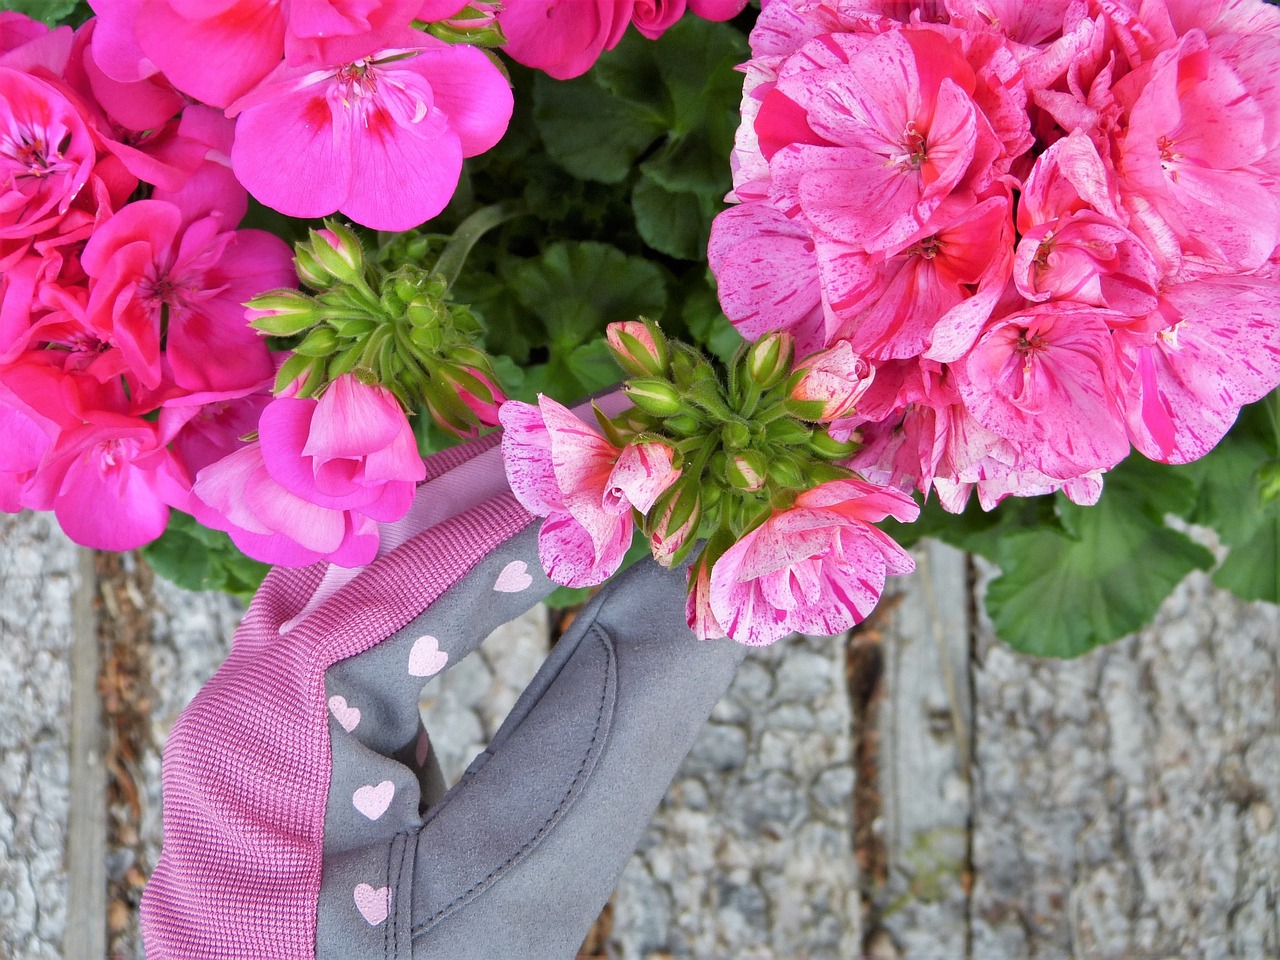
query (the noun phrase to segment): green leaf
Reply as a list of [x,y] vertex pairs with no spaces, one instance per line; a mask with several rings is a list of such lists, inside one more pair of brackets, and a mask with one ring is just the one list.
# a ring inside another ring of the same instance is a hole
[[682,308],[681,316],[697,344],[728,365],[744,342],[742,337],[723,314],[714,292],[704,283],[700,283],[687,294]]
[[645,175],[637,182],[632,195],[632,204],[638,232],[646,244],[662,253],[681,259],[705,262],[712,218],[724,207],[719,201],[691,192],[673,192]]
[[1275,604],[1280,603],[1280,506],[1273,504],[1265,513],[1263,520],[1256,525],[1254,534],[1245,542],[1232,546],[1226,559],[1214,575],[1214,583],[1243,599],[1252,601],[1259,600]]
[[[93,12],[88,9],[87,4],[78,4],[76,0],[0,0],[0,11],[14,11],[53,26],[64,20],[73,20],[78,23]],[[83,7],[83,17],[73,18],[70,16],[76,12],[78,6]]]
[[658,266],[640,258],[629,256],[611,245],[593,242],[559,242],[548,248],[541,257],[521,262],[512,269],[507,279],[522,304],[542,321],[554,343],[572,347],[591,338],[611,322],[661,314],[665,308],[667,296],[663,272]]
[[1132,632],[1147,623],[1177,583],[1191,570],[1211,567],[1212,553],[1164,525],[1163,517],[1170,507],[1189,503],[1196,492],[1188,477],[1144,460],[1135,454],[1109,475],[1101,501],[1093,507],[1079,507],[1058,495],[1057,507],[1064,529],[1026,529],[1004,535],[995,552],[1002,574],[991,582],[985,601],[998,635],[1018,651],[1045,656],[1073,657]]
[[221,590],[247,601],[258,588],[271,567],[246,556],[236,547],[227,534],[201,526],[189,515],[173,510],[166,531],[160,538],[143,548],[141,552],[157,573],[181,587],[198,591]]
[[612,354],[605,339],[601,338],[578,346],[568,355],[567,364],[569,370],[577,380],[582,395],[591,394],[618,383],[622,378],[622,372]]
[[579,178],[609,183],[621,182],[630,174],[638,158],[658,139],[666,133],[667,125],[663,117],[642,106],[612,95],[589,77],[559,82],[539,73],[534,87],[535,109],[534,115],[549,155],[571,173]]

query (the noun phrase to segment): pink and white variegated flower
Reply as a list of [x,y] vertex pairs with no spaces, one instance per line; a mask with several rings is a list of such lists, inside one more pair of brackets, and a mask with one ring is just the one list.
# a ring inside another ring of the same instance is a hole
[[[792,632],[826,635],[838,634],[864,619],[879,600],[887,574],[903,574],[915,569],[911,556],[873,524],[890,516],[907,523],[918,516],[919,507],[907,495],[856,479],[830,481],[800,495],[791,508],[777,512],[734,544],[714,563],[705,597],[710,616],[703,611],[690,625],[705,630],[713,623],[740,643],[755,646],[768,645]],[[701,608],[696,602],[690,609],[697,613]]]
[[539,556],[549,577],[562,585],[574,587],[591,586],[604,581],[618,569],[633,537],[633,509],[646,515],[660,495],[679,478],[680,470],[672,465],[672,449],[661,442],[636,442],[619,449],[561,404],[540,394],[537,406],[511,401],[502,405],[499,415],[504,428],[501,451],[515,498],[533,514],[546,517],[539,534]]

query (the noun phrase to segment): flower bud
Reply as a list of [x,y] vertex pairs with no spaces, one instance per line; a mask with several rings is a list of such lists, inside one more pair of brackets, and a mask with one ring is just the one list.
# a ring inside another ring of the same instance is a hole
[[848,341],[839,341],[833,346],[810,356],[797,366],[789,394],[788,410],[804,420],[827,422],[850,415],[874,380],[874,367],[854,352]]
[[667,375],[670,355],[665,338],[657,327],[640,320],[610,323],[606,329],[607,342],[620,366],[632,376],[663,378]]
[[688,414],[679,414],[667,419],[664,424],[665,429],[670,433],[678,437],[691,437],[697,435],[702,429],[702,424],[698,419]]
[[338,345],[338,338],[334,330],[327,325],[323,325],[312,330],[294,350],[295,354],[311,357],[325,357],[332,353]]
[[253,299],[246,306],[246,320],[256,329],[273,336],[292,336],[314,325],[318,320],[313,302],[299,291],[282,290],[269,292]]
[[677,564],[694,544],[702,517],[701,499],[697,486],[691,483],[677,484],[677,486],[655,506],[654,512],[657,516],[650,537],[650,544],[653,558],[666,568]]
[[810,449],[818,456],[824,459],[833,461],[844,460],[851,456],[860,448],[860,444],[851,440],[841,441],[831,436],[827,429],[816,429],[810,439]]
[[759,388],[766,390],[780,382],[789,371],[794,352],[794,340],[790,335],[782,331],[776,331],[761,338],[749,348],[745,360],[747,373]]
[[294,265],[296,273],[302,283],[318,291],[327,289],[338,282],[336,278],[329,273],[315,256],[307,244],[299,243],[295,247]]
[[325,271],[339,282],[351,284],[364,281],[365,259],[359,239],[353,231],[334,220],[325,220],[326,228],[310,232],[310,252]]
[[751,428],[746,424],[740,421],[733,421],[726,424],[722,430],[722,437],[725,447],[730,450],[743,450],[752,444]]
[[499,424],[498,409],[507,398],[489,375],[479,370],[454,364],[442,364],[436,373],[443,382],[453,387],[459,400],[473,413],[480,424],[491,426]]
[[681,411],[682,405],[680,397],[674,386],[667,381],[654,378],[627,381],[622,390],[636,407],[654,416],[667,417],[675,415]]
[[789,460],[780,458],[769,461],[767,469],[767,475],[769,479],[781,487],[789,489],[801,489],[809,486],[796,464]]
[[745,450],[730,457],[726,467],[726,478],[729,484],[736,489],[746,492],[756,492],[764,487],[768,470],[768,462],[764,455],[754,450]]

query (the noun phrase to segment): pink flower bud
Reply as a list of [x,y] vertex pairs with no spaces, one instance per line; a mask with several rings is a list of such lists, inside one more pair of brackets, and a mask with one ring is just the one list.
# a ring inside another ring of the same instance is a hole
[[326,220],[326,228],[311,232],[311,249],[315,258],[327,273],[342,283],[353,283],[364,279],[364,254],[358,237],[349,229],[332,220]]
[[802,419],[825,422],[848,416],[874,380],[874,369],[865,359],[854,353],[848,341],[839,341],[834,346],[809,356],[795,369],[796,379],[790,392],[793,412]]
[[748,492],[756,492],[764,487],[769,465],[764,456],[757,451],[747,450],[730,457],[726,469],[726,479],[734,488]]
[[665,377],[668,372],[669,352],[665,339],[657,328],[641,320],[610,323],[606,329],[607,341],[619,364],[629,374],[644,377]]
[[698,488],[691,484],[684,484],[674,491],[675,495],[655,508],[658,514],[650,536],[651,553],[656,561],[666,567],[672,566],[676,561],[676,556],[696,538],[702,518],[702,506]]
[[767,335],[756,341],[749,350],[746,357],[747,371],[753,381],[762,389],[768,389],[778,383],[789,372],[794,350],[794,340],[788,333],[778,331]]
[[499,424],[498,409],[506,399],[502,391],[487,374],[475,368],[459,366],[442,366],[438,371],[439,375],[455,388],[457,397],[475,416],[481,425],[492,426]]

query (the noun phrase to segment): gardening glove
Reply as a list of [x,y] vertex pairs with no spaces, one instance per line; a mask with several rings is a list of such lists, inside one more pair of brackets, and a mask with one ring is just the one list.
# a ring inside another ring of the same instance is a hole
[[474,650],[493,629],[525,611],[553,589],[537,561],[537,519],[520,507],[506,485],[494,438],[434,455],[409,516],[382,529],[383,554],[365,569],[349,571],[327,565],[272,570],[247,612],[227,660],[175,724],[165,751],[163,775],[165,844],[141,905],[147,957],[273,960],[279,958],[553,959],[574,957],[699,729],[730,681],[744,648],[728,640],[699,642],[684,623],[685,575],[644,561],[614,579],[576,617],[493,740],[454,787],[435,801],[440,781],[417,707],[422,687]]

